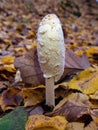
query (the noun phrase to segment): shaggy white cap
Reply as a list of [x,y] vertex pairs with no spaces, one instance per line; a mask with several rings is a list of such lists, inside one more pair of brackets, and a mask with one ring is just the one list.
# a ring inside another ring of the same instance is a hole
[[54,14],[49,14],[43,18],[39,26],[38,32],[37,34],[38,46],[37,44],[38,59],[41,67],[42,73],[43,71],[43,76],[46,78],[54,77],[54,80],[57,81],[59,80],[62,75],[64,71],[65,59],[65,51],[64,38],[62,29],[60,21],[56,15]]

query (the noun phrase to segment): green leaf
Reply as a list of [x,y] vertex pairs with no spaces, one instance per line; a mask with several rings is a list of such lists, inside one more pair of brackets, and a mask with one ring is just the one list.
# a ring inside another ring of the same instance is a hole
[[24,130],[25,128],[25,124],[27,120],[27,114],[24,109],[24,108],[20,106],[16,108],[13,110],[13,111],[6,115],[4,117],[0,119],[0,130]]

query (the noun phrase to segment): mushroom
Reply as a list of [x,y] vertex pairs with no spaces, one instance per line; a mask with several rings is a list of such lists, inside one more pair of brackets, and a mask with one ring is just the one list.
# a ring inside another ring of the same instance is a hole
[[55,106],[55,98],[54,87],[54,83],[58,81],[62,75],[64,71],[65,59],[65,51],[64,38],[62,29],[60,21],[58,17],[54,14],[49,14],[44,17],[39,25],[37,36],[37,42],[38,40],[37,46],[38,60],[45,79],[46,87],[46,105],[51,106],[49,107]]

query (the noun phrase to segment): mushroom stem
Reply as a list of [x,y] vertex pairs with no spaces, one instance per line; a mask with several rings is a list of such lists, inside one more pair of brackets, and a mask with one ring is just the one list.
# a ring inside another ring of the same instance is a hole
[[45,78],[46,86],[46,105],[51,106],[53,106],[54,108],[55,104],[55,99],[54,86],[54,78],[52,77],[48,78]]

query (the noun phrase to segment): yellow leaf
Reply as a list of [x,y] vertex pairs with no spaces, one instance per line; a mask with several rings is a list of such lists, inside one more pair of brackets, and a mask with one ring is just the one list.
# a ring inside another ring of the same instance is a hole
[[9,72],[15,72],[17,70],[15,69],[13,64],[9,64],[11,65],[4,65],[4,70],[8,71]]
[[39,86],[35,88],[23,88],[22,90],[24,102],[24,106],[27,107],[33,106],[43,101],[45,96],[44,92],[44,88],[46,87],[43,86]]
[[89,99],[98,100],[98,92],[97,90],[94,94],[88,96],[91,98]]
[[82,51],[84,50],[79,50],[75,51],[75,54],[79,56],[82,56],[84,52]]
[[94,120],[94,121],[98,126],[98,118],[97,116]]
[[86,94],[91,94],[95,93],[98,89],[98,68],[94,68],[96,69],[90,67],[90,68],[87,69],[83,71],[79,74],[75,76],[74,77],[69,83],[68,85],[70,89],[75,89],[81,91]]
[[98,55],[98,47],[91,47],[86,50],[85,51],[88,57],[91,57],[92,55],[97,53]]
[[25,48],[21,47],[17,47],[19,48],[15,48],[14,50],[19,53],[19,52],[23,52],[22,53],[26,51]]
[[36,48],[37,46],[36,42],[35,44],[34,42],[32,45],[32,48]]
[[25,127],[25,130],[65,130],[65,129],[67,122],[65,118],[61,116],[49,117],[42,115],[32,115],[34,116],[29,116],[28,120]]
[[29,39],[34,39],[35,37],[35,33],[30,31],[26,38]]
[[11,40],[6,39],[4,40],[5,44],[10,45],[11,44]]
[[1,63],[2,62],[5,64],[12,64],[14,62],[14,58],[16,57],[10,56],[5,56],[1,59]]
[[8,80],[8,78],[5,74],[1,73],[3,74],[0,74],[0,76],[7,80]]

